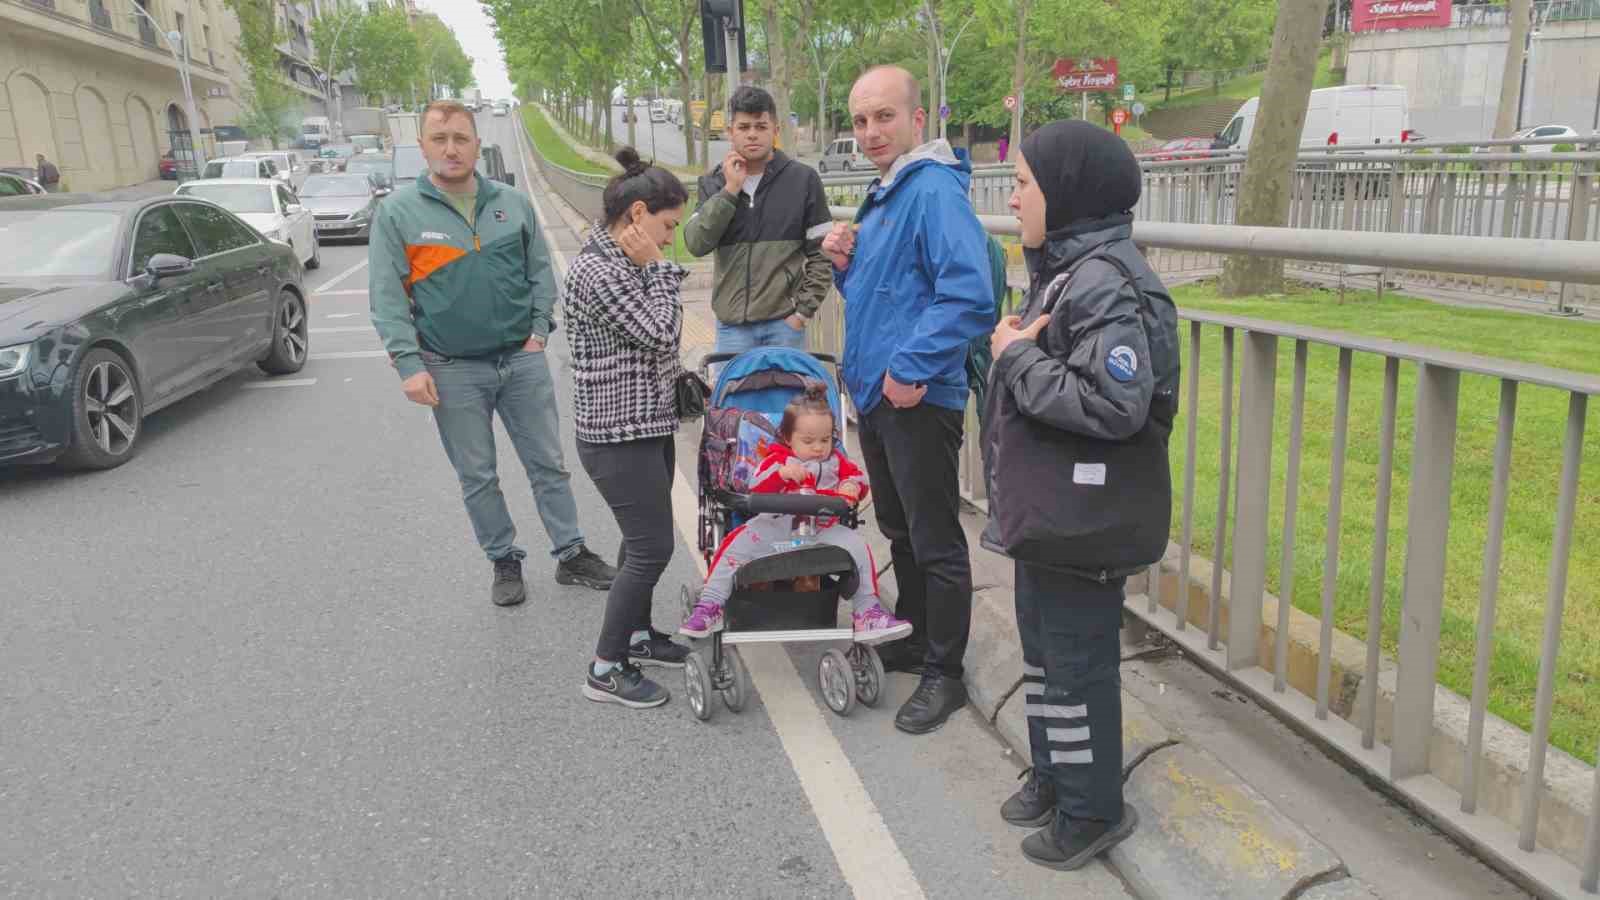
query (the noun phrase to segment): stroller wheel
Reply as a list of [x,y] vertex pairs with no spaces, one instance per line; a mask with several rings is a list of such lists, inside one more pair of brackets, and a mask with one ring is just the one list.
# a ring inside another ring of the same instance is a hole
[[753,693],[751,677],[737,649],[732,647],[724,649],[724,658],[731,677],[729,686],[722,691],[722,699],[730,711],[737,713],[742,712]]
[[881,699],[883,686],[886,678],[885,670],[880,656],[874,647],[869,645],[854,644],[849,651],[854,672],[857,698],[865,707],[875,707]]
[[854,709],[856,702],[855,680],[851,665],[844,652],[837,649],[828,649],[819,660],[818,673],[819,688],[826,703],[831,710],[841,716],[848,716]]
[[687,699],[691,710],[697,719],[708,722],[714,712],[710,700],[712,694],[709,670],[703,651],[694,651],[685,658],[684,673]]

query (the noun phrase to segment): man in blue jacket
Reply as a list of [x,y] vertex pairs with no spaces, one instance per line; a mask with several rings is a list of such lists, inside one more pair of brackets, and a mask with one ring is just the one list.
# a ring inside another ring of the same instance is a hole
[[849,101],[856,141],[881,172],[853,224],[837,224],[822,244],[845,304],[844,380],[859,413],[862,455],[872,483],[879,527],[889,539],[899,595],[896,613],[914,624],[913,636],[883,652],[886,669],[923,672],[920,685],[896,716],[896,727],[914,735],[935,730],[967,702],[962,665],[970,630],[972,591],[968,546],[959,518],[958,462],[968,391],[966,365],[969,342],[992,329],[994,305],[986,235],[967,198],[971,168],[942,140],[919,143],[927,119],[915,77],[897,66],[867,70],[854,85]]

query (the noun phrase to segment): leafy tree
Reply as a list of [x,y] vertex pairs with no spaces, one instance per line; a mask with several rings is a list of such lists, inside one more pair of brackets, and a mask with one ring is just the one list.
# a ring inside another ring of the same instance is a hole
[[281,73],[277,44],[280,36],[271,0],[225,0],[228,9],[234,13],[239,22],[240,35],[235,47],[244,66],[248,82],[244,92],[243,126],[252,137],[268,139],[276,150],[285,136],[295,132],[292,120],[296,102]]

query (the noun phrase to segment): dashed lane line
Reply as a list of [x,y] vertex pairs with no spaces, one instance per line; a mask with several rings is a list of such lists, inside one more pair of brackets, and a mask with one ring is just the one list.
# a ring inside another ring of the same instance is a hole
[[333,360],[363,359],[376,358],[387,358],[387,352],[383,350],[369,350],[363,351],[328,352],[308,354],[308,361]]
[[318,378],[304,378],[302,379],[279,379],[248,382],[242,385],[241,389],[262,389],[311,386],[317,384]]
[[362,260],[329,279],[309,289],[313,295],[326,295],[331,293],[330,288],[365,268],[368,264],[368,260],[364,258]]

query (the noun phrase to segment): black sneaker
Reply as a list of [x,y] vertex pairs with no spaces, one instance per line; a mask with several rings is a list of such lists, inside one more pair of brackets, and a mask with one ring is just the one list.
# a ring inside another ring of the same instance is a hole
[[592,701],[616,703],[632,708],[652,708],[665,704],[670,698],[669,692],[657,683],[643,676],[639,668],[631,662],[625,662],[601,676],[595,676],[592,662],[586,666],[586,680],[582,690],[583,695]]
[[558,584],[567,585],[578,585],[601,591],[609,590],[618,572],[586,547],[582,547],[574,557],[559,562],[555,577]]
[[951,715],[966,705],[968,697],[964,682],[959,678],[951,677],[930,669],[924,672],[920,683],[915,691],[898,712],[894,726],[901,731],[913,734],[924,734],[939,729]]
[[649,639],[630,645],[629,652],[629,661],[638,666],[657,666],[671,668],[683,668],[685,660],[691,653],[689,648],[671,641],[670,636],[651,628]]
[[513,556],[493,561],[494,576],[491,588],[491,599],[494,605],[504,607],[514,606],[523,603],[526,598],[526,589],[522,573],[521,561]]
[[1079,869],[1095,857],[1119,843],[1133,833],[1138,823],[1137,811],[1130,805],[1124,803],[1121,821],[1116,823],[1095,820],[1069,819],[1063,815],[1056,816],[1049,826],[1024,839],[1021,846],[1023,854],[1032,862],[1053,869],[1068,871]]
[[1001,813],[1004,820],[1013,825],[1036,828],[1049,824],[1055,813],[1057,797],[1054,781],[1030,767],[1018,776],[1026,779],[1021,788],[1002,804]]

